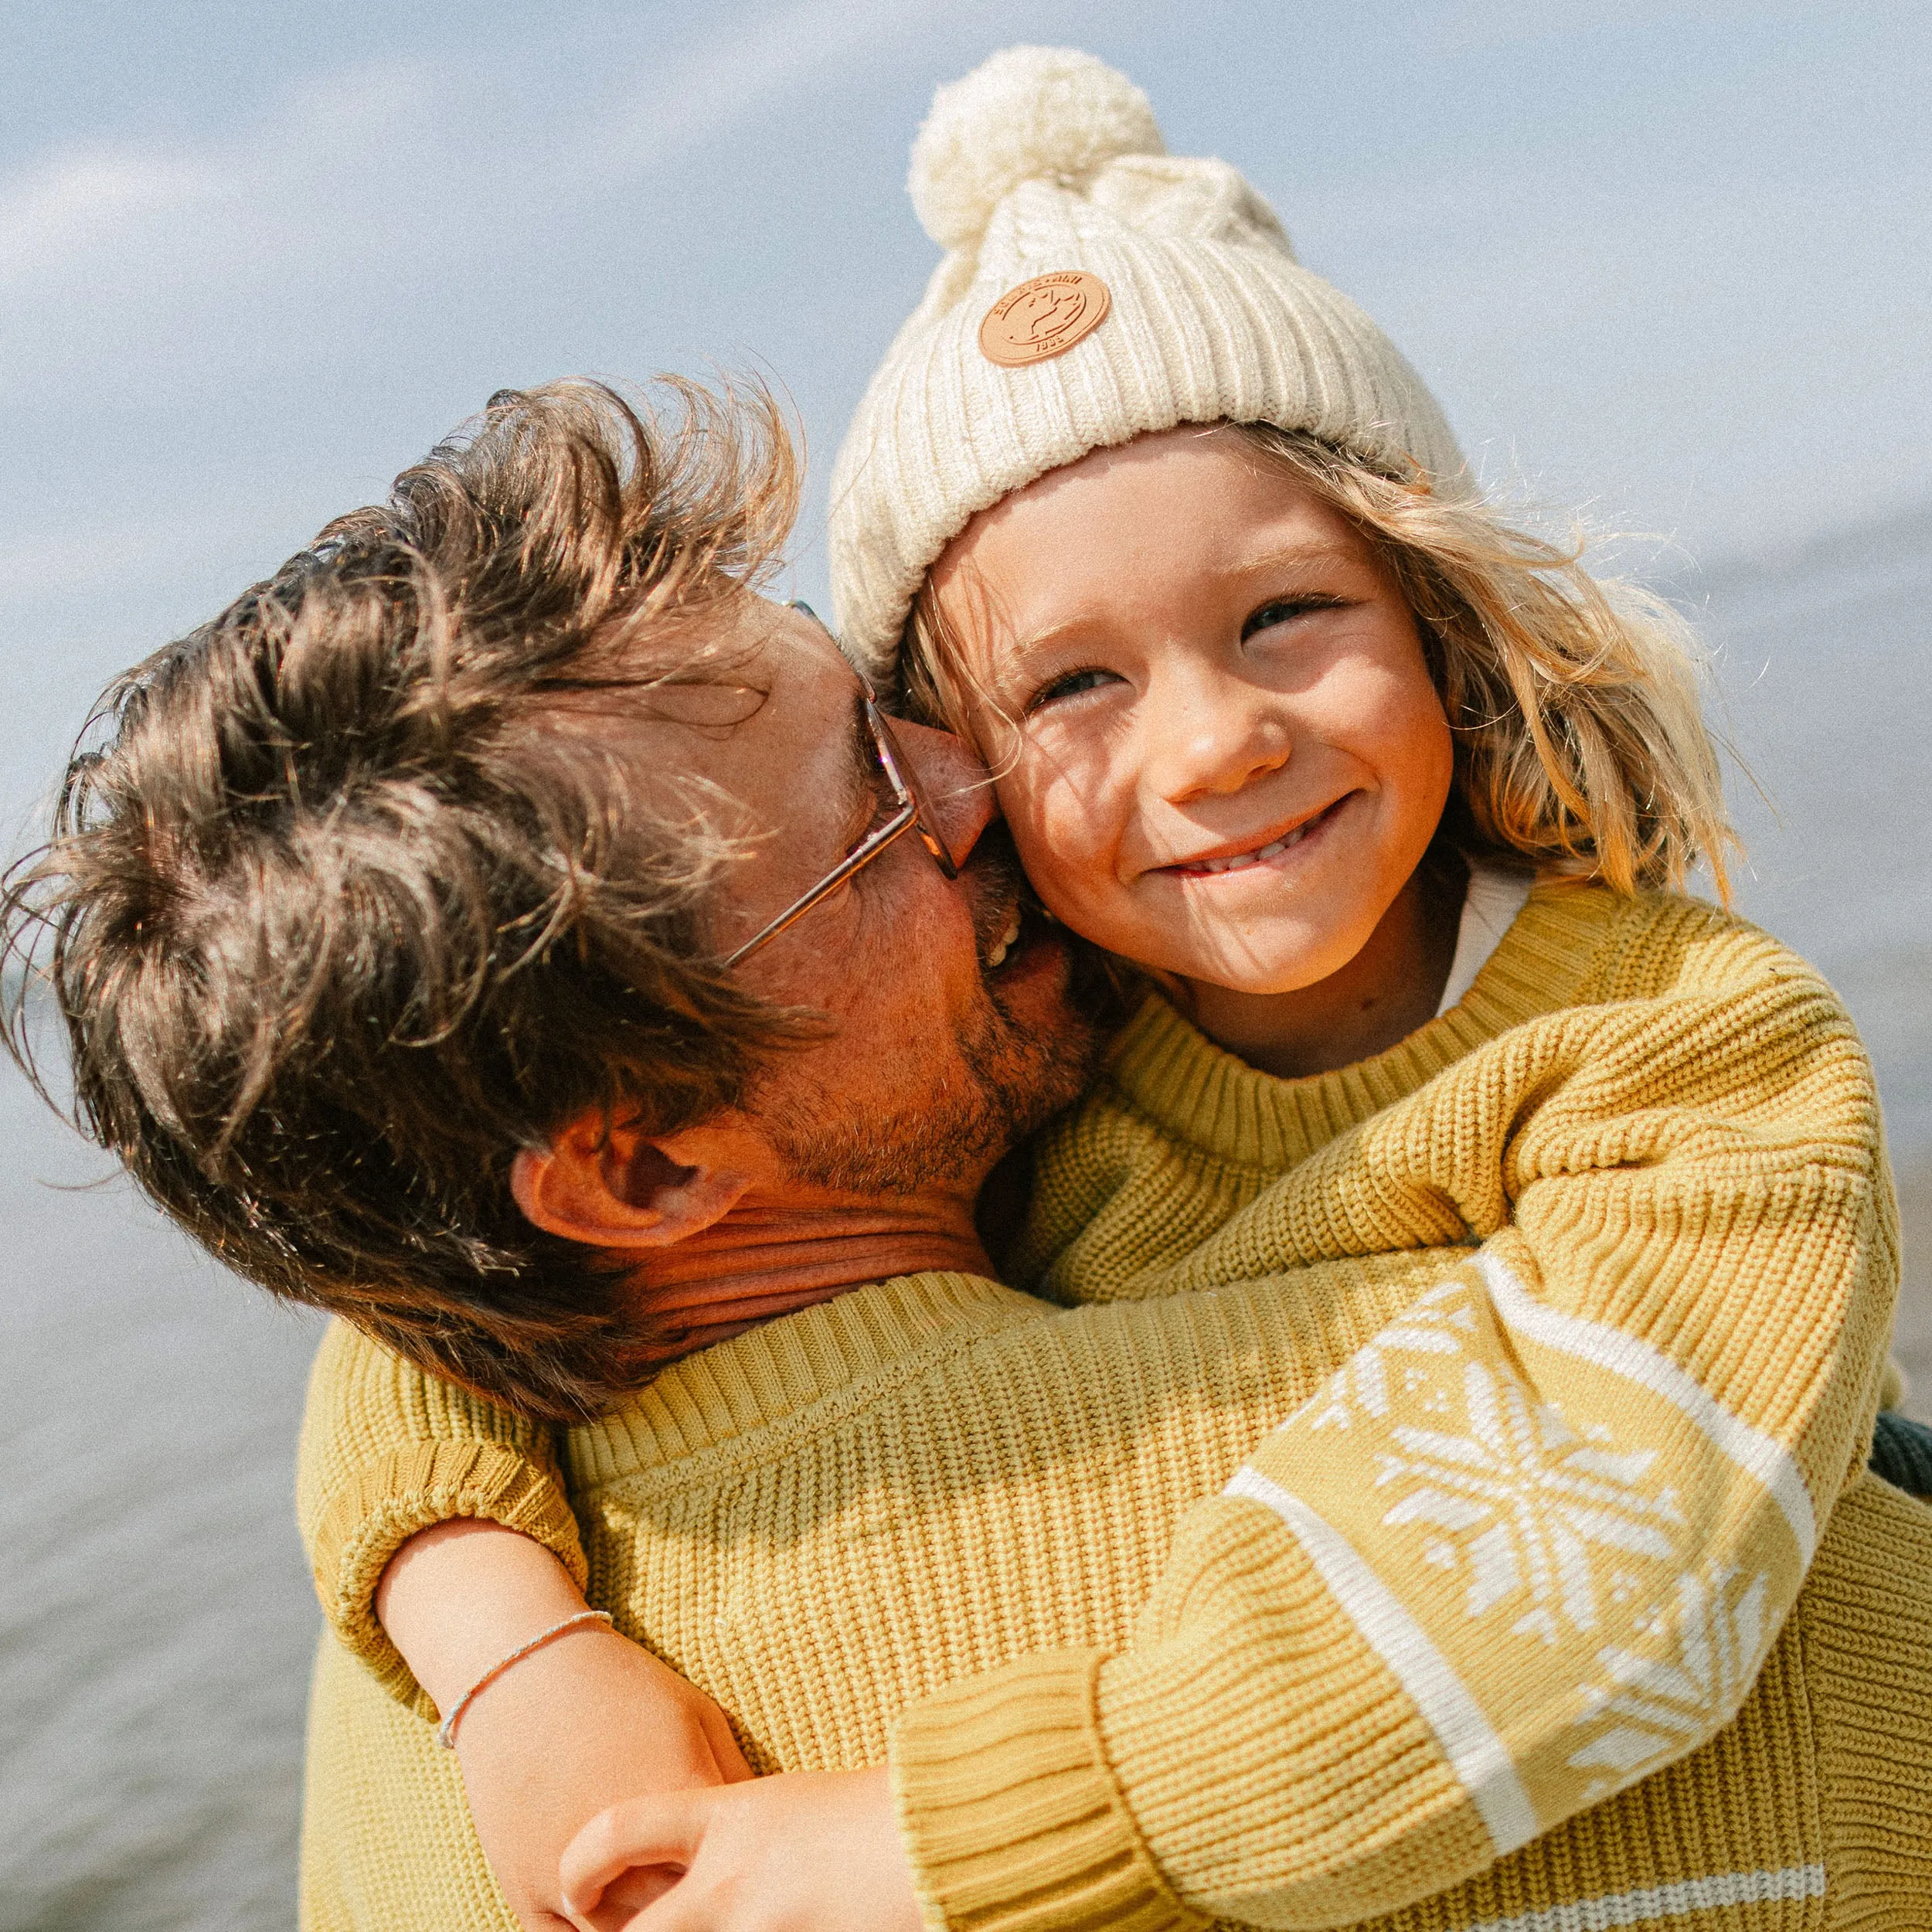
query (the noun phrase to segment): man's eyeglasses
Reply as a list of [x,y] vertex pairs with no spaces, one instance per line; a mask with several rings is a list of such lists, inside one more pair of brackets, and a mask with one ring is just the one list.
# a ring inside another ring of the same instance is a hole
[[[891,800],[887,819],[869,833],[819,882],[726,958],[724,965],[734,968],[825,900],[910,831],[916,832],[947,879],[956,878],[958,871],[937,826],[937,821],[868,684],[860,677],[863,719],[871,736],[874,755]],[[794,603],[792,607],[815,617],[808,604]]]

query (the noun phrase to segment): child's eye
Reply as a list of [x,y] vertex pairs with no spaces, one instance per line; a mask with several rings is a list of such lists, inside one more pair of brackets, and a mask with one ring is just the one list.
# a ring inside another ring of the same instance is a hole
[[1097,688],[1106,684],[1121,682],[1115,674],[1098,668],[1089,668],[1068,674],[1043,687],[1028,702],[1025,709],[1028,715],[1057,700]]
[[1243,643],[1259,631],[1280,625],[1312,611],[1345,608],[1345,600],[1327,595],[1314,595],[1270,600],[1257,607],[1244,622],[1240,635]]

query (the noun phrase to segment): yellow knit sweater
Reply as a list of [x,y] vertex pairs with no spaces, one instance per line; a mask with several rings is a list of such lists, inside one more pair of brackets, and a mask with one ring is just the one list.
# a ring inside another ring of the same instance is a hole
[[555,1444],[335,1331],[319,1359],[304,1459],[303,1509],[331,1617],[376,1673],[326,1644],[317,1682],[304,1894],[315,1932],[507,1923],[468,1835],[453,1766],[392,1690],[416,1695],[368,1610],[386,1556],[421,1522],[464,1512],[512,1521],[581,1564],[569,1499],[588,1537],[591,1597],[730,1710],[755,1764],[792,1769],[893,1759],[909,1845],[935,1922],[978,1928],[1386,1923],[1391,1932],[1551,1932],[1663,1919],[1690,1929],[1932,1925],[1932,1514],[1859,1476],[1889,1318],[1896,1244],[1869,1071],[1847,1021],[1814,975],[1758,934],[1697,904],[1540,889],[1461,1005],[1378,1060],[1308,1082],[1272,1081],[1219,1053],[1158,1002],[1136,1021],[1090,1104],[1043,1148],[1023,1262],[1070,1309],[957,1276],[883,1283],[689,1358],[606,1418]]

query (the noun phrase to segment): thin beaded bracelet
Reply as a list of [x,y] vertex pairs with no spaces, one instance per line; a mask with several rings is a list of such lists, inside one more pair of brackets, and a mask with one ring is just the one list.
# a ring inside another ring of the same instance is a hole
[[536,1635],[498,1662],[481,1675],[458,1699],[440,1722],[436,1733],[437,1743],[445,1749],[453,1749],[458,1720],[475,1697],[512,1665],[563,1632],[594,1621],[614,1625],[612,1614],[603,1611],[587,1609],[565,1619]]

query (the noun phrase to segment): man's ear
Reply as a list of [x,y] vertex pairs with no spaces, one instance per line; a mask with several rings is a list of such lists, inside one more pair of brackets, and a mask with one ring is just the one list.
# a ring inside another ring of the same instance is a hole
[[618,1249],[668,1247],[712,1226],[729,1213],[751,1185],[750,1176],[703,1165],[682,1165],[665,1151],[665,1142],[646,1138],[634,1127],[611,1126],[594,1113],[559,1132],[547,1150],[520,1149],[512,1162],[509,1183],[518,1207],[534,1226],[563,1238],[596,1247]]

